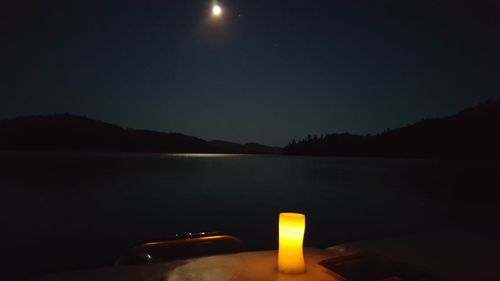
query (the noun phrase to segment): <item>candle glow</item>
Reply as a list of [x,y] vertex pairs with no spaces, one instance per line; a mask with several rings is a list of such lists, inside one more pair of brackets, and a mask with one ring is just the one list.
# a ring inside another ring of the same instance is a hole
[[305,215],[297,213],[280,213],[279,220],[279,239],[278,262],[278,268],[280,272],[296,274],[305,272],[305,266],[303,252],[303,240],[305,229]]

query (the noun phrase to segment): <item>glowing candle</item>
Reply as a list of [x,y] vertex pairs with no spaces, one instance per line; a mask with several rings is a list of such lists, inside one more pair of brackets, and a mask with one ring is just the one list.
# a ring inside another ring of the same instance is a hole
[[304,272],[305,268],[303,253],[303,240],[305,228],[305,215],[297,213],[280,213],[279,220],[279,240],[278,263],[278,268],[280,272],[287,273],[300,273]]

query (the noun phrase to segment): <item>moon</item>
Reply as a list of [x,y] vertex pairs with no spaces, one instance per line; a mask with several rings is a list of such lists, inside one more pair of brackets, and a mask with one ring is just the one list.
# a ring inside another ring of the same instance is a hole
[[212,10],[212,14],[214,17],[218,17],[221,16],[222,12],[222,8],[219,5],[215,4],[214,6],[213,4]]

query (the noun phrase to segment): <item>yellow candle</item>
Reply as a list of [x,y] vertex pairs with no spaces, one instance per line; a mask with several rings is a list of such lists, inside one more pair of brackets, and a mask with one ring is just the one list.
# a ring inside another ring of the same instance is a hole
[[279,220],[279,240],[278,263],[278,268],[280,272],[287,273],[293,273],[295,274],[304,272],[305,268],[303,253],[303,240],[305,228],[305,215],[297,213],[280,213]]

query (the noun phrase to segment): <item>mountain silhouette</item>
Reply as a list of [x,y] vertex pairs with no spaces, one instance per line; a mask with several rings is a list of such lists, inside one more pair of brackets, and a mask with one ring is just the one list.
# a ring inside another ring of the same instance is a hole
[[356,135],[348,133],[337,133],[320,136],[307,136],[304,140],[290,142],[284,149],[253,143],[241,144],[220,140],[207,141],[199,138],[178,133],[169,133],[146,130],[128,129],[82,116],[67,114],[22,117],[0,120],[0,150],[7,151],[78,151],[101,152],[150,152],[173,153],[231,153],[254,154],[319,155],[332,156],[423,158],[460,159],[480,158],[485,159],[500,159],[500,100],[489,100],[476,106],[468,108],[455,115],[443,118],[427,119],[414,124],[373,135]]
[[277,147],[271,147],[256,143],[249,143],[241,145],[237,143],[219,140],[215,140],[210,142],[210,143],[219,148],[232,153],[260,154],[275,154],[280,153],[282,149]]
[[281,148],[255,144],[240,144],[221,141],[209,142],[199,138],[177,133],[166,133],[147,130],[125,129],[115,125],[95,120],[82,116],[78,116],[65,113],[61,114],[42,116],[19,117],[12,119],[0,120],[0,150],[15,151],[78,151],[101,152],[151,152],[174,153],[247,153],[260,154],[279,153]]
[[473,107],[464,110],[455,115],[443,118],[427,119],[408,126],[387,131],[374,135],[355,135],[347,133],[333,134],[322,136],[309,136],[297,142],[293,140],[284,148],[283,153],[291,155],[320,155],[343,156],[378,157],[425,158],[456,159],[468,159],[472,158],[491,159],[498,159],[500,155],[500,100],[488,100],[488,101]]

